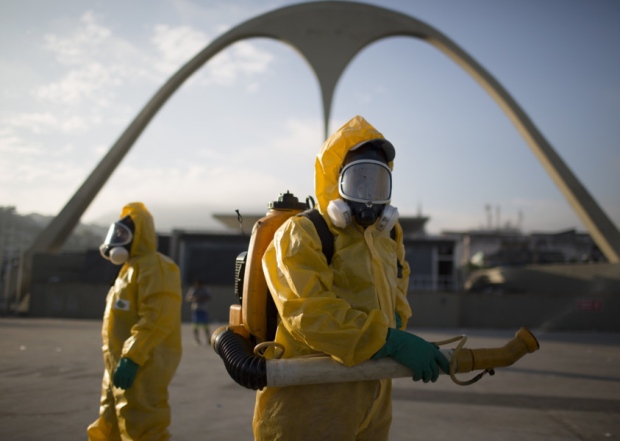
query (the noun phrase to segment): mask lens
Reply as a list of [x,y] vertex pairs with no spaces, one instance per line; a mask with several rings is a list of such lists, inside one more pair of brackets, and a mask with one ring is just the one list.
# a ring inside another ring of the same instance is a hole
[[391,197],[391,170],[383,163],[378,161],[366,160],[352,162],[346,166],[341,173],[339,191],[341,196],[346,199],[357,202],[377,204],[385,204],[389,202]]
[[120,222],[116,222],[110,226],[110,228],[105,239],[104,244],[112,246],[121,246],[126,245],[130,243],[132,239],[132,232],[127,226]]

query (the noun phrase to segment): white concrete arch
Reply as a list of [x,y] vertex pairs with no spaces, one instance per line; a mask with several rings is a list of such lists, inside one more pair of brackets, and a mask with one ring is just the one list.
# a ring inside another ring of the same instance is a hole
[[403,14],[373,5],[341,1],[322,1],[299,4],[278,9],[249,20],[221,35],[177,71],[159,90],[144,107],[53,221],[39,237],[28,252],[29,256],[38,251],[56,252],[71,232],[88,206],[144,129],[167,100],[192,74],[223,49],[240,40],[258,37],[272,38],[290,44],[308,61],[319,82],[323,106],[325,136],[329,133],[328,124],[335,87],[344,69],[357,53],[372,42],[391,36],[408,36],[425,40],[452,59],[476,80],[493,98],[512,121],[589,231],[592,237],[610,262],[620,262],[620,232],[516,102],[493,76],[449,38],[428,24]]

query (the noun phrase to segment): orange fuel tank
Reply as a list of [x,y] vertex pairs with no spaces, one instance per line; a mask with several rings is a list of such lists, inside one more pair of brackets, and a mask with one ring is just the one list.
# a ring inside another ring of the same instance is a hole
[[288,192],[279,195],[278,200],[270,203],[267,214],[256,222],[253,228],[246,259],[243,286],[243,291],[241,308],[243,325],[250,334],[255,338],[257,343],[273,339],[275,331],[277,312],[269,293],[263,272],[261,260],[265,251],[277,229],[289,218],[309,208],[307,203],[300,202],[292,193]]

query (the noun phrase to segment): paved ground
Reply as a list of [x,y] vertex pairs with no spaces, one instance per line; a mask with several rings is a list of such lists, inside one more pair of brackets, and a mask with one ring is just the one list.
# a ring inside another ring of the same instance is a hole
[[[465,387],[454,385],[446,375],[434,384],[419,384],[403,378],[394,381],[394,417],[390,439],[394,441],[419,439],[426,441],[455,439],[483,441],[604,440],[620,438],[620,334],[590,333],[552,333],[533,330],[541,345],[541,350],[525,357],[512,367],[499,369],[494,377],[487,376],[474,385]],[[100,352],[100,321],[0,318],[0,439],[15,441],[63,441],[85,439],[85,427],[97,417],[103,361]],[[229,378],[220,359],[210,348],[193,345],[190,325],[183,324],[184,356],[170,390],[173,419],[171,431],[175,440],[220,440],[243,441],[252,439],[251,426],[254,392],[240,387]],[[502,346],[516,331],[492,331],[449,329],[420,329],[415,333],[435,342],[461,333],[469,336],[467,347],[473,348]]]

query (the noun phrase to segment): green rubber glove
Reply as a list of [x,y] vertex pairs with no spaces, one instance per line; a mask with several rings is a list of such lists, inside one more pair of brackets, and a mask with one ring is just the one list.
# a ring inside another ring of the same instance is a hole
[[121,358],[115,371],[113,377],[113,384],[118,388],[124,389],[128,389],[132,386],[139,367],[140,366],[128,358]]
[[388,332],[385,345],[371,358],[376,359],[390,356],[413,371],[413,381],[423,380],[426,383],[430,381],[434,382],[438,379],[440,367],[444,373],[449,373],[450,368],[449,362],[440,351],[437,346],[413,334],[392,328],[388,328]]
[[402,326],[402,320],[400,316],[396,311],[395,314],[396,329],[400,329]]

